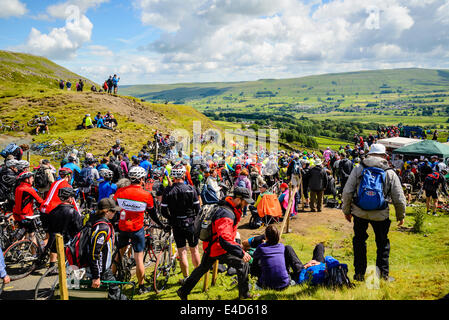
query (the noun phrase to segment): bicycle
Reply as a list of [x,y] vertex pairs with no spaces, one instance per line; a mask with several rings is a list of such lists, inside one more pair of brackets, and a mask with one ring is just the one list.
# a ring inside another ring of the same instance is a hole
[[2,250],[6,250],[9,246],[20,238],[24,236],[22,235],[24,234],[20,235],[19,230],[15,227],[14,222],[11,217],[13,213],[6,213],[0,215],[0,246]]
[[23,131],[24,129],[24,125],[21,125],[18,120],[13,120],[10,125],[5,125],[2,123],[0,127],[0,128],[3,132],[8,131],[14,131],[18,132],[19,131]]
[[175,244],[173,235],[172,231],[164,234],[161,241],[161,250],[156,260],[153,275],[153,286],[155,290],[156,294],[158,294],[165,289],[169,279],[171,275],[174,275],[176,271],[177,261],[177,249]]
[[45,265],[48,257],[47,256],[45,248],[45,231],[43,230],[39,215],[35,215],[33,216],[27,216],[26,219],[32,226],[37,244],[29,239],[22,239],[25,233],[25,229],[21,227],[17,236],[19,240],[10,245],[4,252],[4,258],[7,272],[11,279],[12,280],[16,280],[24,278],[29,275],[40,266]]
[[[37,115],[34,116],[34,117],[27,122],[27,126],[32,127],[36,127],[40,122],[40,117]],[[56,124],[56,119],[54,116],[50,116],[50,112],[47,112],[47,114],[45,117],[49,126],[52,125]],[[42,112],[39,114],[42,116],[46,113]]]

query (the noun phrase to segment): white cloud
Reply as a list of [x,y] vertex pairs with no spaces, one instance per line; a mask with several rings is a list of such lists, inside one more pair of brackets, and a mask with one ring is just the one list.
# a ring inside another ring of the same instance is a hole
[[73,8],[71,11],[69,7],[76,7],[80,14],[86,13],[90,8],[100,6],[102,3],[109,2],[109,0],[69,0],[65,2],[60,3],[47,7],[47,13],[51,16],[57,18],[64,19],[68,17],[68,15],[73,14]]
[[68,20],[63,28],[53,28],[48,34],[44,34],[33,27],[25,44],[17,47],[23,51],[57,60],[65,60],[74,58],[78,49],[80,49],[84,43],[90,41],[93,26],[89,19],[86,16],[82,15],[75,21]]
[[0,0],[0,18],[6,18],[14,16],[20,16],[24,15],[27,11],[26,5],[21,2],[18,0]]

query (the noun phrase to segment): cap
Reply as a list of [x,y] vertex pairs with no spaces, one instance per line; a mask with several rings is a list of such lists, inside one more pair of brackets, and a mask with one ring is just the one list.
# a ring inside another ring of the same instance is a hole
[[288,189],[288,184],[286,183],[282,183],[280,186],[280,188],[283,188]]
[[98,211],[106,209],[113,211],[121,211],[121,207],[117,205],[116,201],[114,199],[110,198],[104,198],[100,200],[98,204]]
[[373,144],[371,147],[369,152],[368,155],[375,154],[386,154],[386,149],[384,145],[380,144]]
[[249,190],[246,188],[240,187],[236,187],[234,190],[234,197],[236,198],[240,198],[247,202],[249,204],[253,204],[254,202],[255,201],[251,198]]

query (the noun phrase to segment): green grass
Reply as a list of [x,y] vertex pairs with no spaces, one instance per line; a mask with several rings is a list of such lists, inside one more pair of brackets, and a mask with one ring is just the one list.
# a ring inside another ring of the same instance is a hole
[[[439,299],[449,293],[449,252],[447,248],[449,241],[449,236],[447,232],[448,214],[439,217],[427,216],[425,220],[424,233],[418,234],[408,231],[398,230],[394,216],[394,209],[391,209],[391,216],[392,224],[390,228],[389,237],[391,246],[390,259],[390,275],[396,278],[395,282],[390,283],[379,281],[379,288],[368,287],[365,283],[355,282],[356,288],[349,289],[333,290],[306,285],[292,286],[281,292],[272,290],[260,290],[258,300],[428,300]],[[346,233],[323,224],[312,227],[303,235],[289,233],[283,235],[283,243],[292,246],[300,259],[305,263],[311,259],[313,249],[316,243],[323,241],[326,247],[326,255],[331,255],[343,263],[347,263],[349,268],[349,275],[351,279],[354,273],[353,265],[352,240],[352,233]],[[216,285],[206,292],[202,291],[203,281],[199,282],[189,296],[189,300],[234,300],[238,295],[238,291],[235,285],[231,284],[231,277],[219,273]],[[168,288],[158,295],[150,293],[142,296],[135,296],[136,300],[167,300],[177,299],[176,290],[180,287],[177,282],[182,276],[178,274],[170,278]],[[376,248],[373,231],[370,226],[368,230],[367,252],[368,266],[375,266]],[[413,224],[412,216],[413,212],[412,208],[407,208],[407,216],[404,230],[410,229]],[[251,284],[255,283],[256,279],[251,278]]]

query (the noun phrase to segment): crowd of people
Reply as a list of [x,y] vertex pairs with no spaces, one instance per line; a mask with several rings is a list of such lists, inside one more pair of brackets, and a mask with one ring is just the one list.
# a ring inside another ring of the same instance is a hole
[[[33,232],[24,218],[34,214],[33,205],[37,206],[49,233],[50,247],[55,233],[62,233],[68,241],[82,226],[82,209],[97,208],[92,223],[103,222],[103,236],[115,231],[119,233],[118,248],[125,248],[130,241],[133,247],[139,294],[151,291],[145,285],[143,255],[145,236],[143,229],[144,216],[148,215],[163,229],[172,229],[183,276],[177,293],[181,299],[186,299],[196,284],[217,260],[235,270],[238,281],[239,298],[250,298],[249,275],[256,276],[258,288],[282,289],[301,283],[301,278],[307,269],[327,265],[323,244],[317,244],[310,262],[303,264],[293,249],[280,243],[279,231],[274,225],[268,224],[263,235],[241,240],[237,227],[250,210],[251,216],[257,215],[259,204],[265,195],[275,193],[284,217],[287,210],[291,218],[297,218],[302,210],[319,214],[331,196],[348,222],[354,224],[353,248],[355,273],[354,280],[363,282],[366,269],[366,245],[368,224],[372,225],[376,236],[377,252],[376,265],[385,281],[395,280],[389,275],[389,200],[393,204],[399,227],[404,223],[408,191],[425,188],[428,210],[432,207],[435,215],[439,186],[446,195],[445,179],[447,168],[438,157],[408,160],[401,158],[391,159],[384,146],[369,138],[368,142],[358,139],[353,149],[348,145],[335,150],[328,148],[319,153],[304,151],[271,153],[267,150],[249,152],[244,149],[216,152],[202,152],[162,154],[151,161],[153,155],[144,148],[137,154],[130,156],[119,139],[102,159],[95,159],[92,154],[87,154],[85,159],[78,159],[76,154],[71,154],[55,168],[44,158],[36,168],[30,168],[28,162],[16,159],[14,154],[7,155],[0,171],[0,186],[12,211],[16,222],[32,236]],[[113,279],[113,274],[103,257],[111,257],[110,247],[98,242],[92,246],[95,250],[90,263],[93,273],[93,287],[98,286],[100,279]],[[209,204],[216,208],[212,221],[212,239],[203,243],[203,255],[201,259],[199,248],[200,241],[194,230],[195,217]],[[154,138],[156,143],[168,142],[171,138],[156,131]],[[116,288],[110,294],[111,298],[123,298]],[[51,248],[50,264],[56,263],[55,250]],[[194,270],[190,271],[187,257],[190,251]],[[103,243],[108,243],[109,238],[102,238]],[[431,182],[431,178],[436,178],[436,184]]]
[[[109,76],[109,77],[103,84],[100,88],[98,88],[94,85],[91,86],[90,90],[93,92],[106,92],[110,94],[115,93],[113,94],[117,94],[118,90],[118,84],[120,80],[120,76],[119,78],[115,73],[114,76]],[[72,84],[70,80],[66,80],[60,79],[59,82],[59,88],[62,90],[67,89],[65,90],[71,91],[72,89]],[[78,82],[76,82],[75,87],[76,91],[81,92],[85,89],[84,88],[86,81],[80,78]]]
[[118,123],[114,115],[109,111],[107,111],[103,116],[100,111],[96,115],[93,120],[90,114],[85,114],[80,125],[77,126],[77,129],[81,130],[82,129],[86,129],[99,128],[109,130],[115,130],[118,124]]

